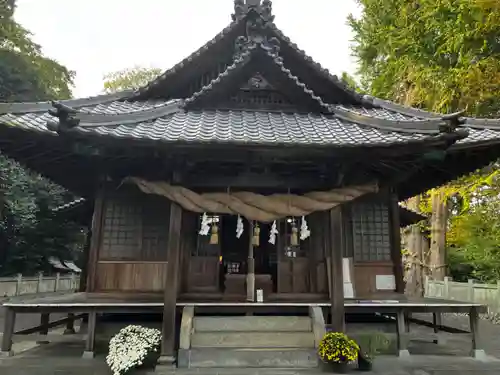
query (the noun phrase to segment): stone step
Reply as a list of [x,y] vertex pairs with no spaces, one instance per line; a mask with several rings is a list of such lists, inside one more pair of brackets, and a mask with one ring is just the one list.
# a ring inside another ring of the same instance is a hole
[[318,359],[314,349],[255,349],[235,348],[231,349],[209,348],[193,349],[179,352],[179,367],[186,368],[280,368],[284,369],[288,368],[301,369],[318,367]]
[[311,332],[275,332],[271,331],[263,332],[221,332],[217,333],[213,332],[195,332],[191,336],[191,347],[194,348],[314,348],[315,343],[314,334]]
[[311,318],[307,316],[235,316],[231,317],[194,317],[193,322],[194,332],[265,332],[269,331],[278,332],[312,332],[312,327]]

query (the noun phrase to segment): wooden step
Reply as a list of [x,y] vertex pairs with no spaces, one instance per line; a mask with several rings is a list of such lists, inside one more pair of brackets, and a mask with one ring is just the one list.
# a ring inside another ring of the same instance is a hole
[[265,332],[269,331],[278,332],[312,332],[312,327],[311,318],[306,316],[235,316],[231,317],[194,317],[193,322],[194,332]]
[[191,338],[191,347],[194,348],[314,348],[315,343],[314,334],[311,332],[277,332],[273,331],[261,332],[197,332],[195,331]]

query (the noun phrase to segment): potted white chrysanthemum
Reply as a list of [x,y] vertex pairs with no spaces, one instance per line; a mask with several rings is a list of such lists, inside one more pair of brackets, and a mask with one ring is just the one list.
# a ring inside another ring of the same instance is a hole
[[[161,332],[158,330],[135,325],[131,325],[122,329],[110,340],[109,347],[109,352],[106,359],[107,363],[114,375],[122,375],[127,373],[131,370],[141,367],[150,365],[154,366],[161,342]],[[150,363],[153,358],[154,363]]]

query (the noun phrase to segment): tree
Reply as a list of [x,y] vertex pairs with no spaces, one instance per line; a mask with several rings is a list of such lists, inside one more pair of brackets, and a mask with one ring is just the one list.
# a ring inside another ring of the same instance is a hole
[[[360,19],[350,16],[348,21],[354,33],[352,50],[359,63],[359,73],[362,88],[373,95],[408,105],[443,113],[464,110],[471,116],[500,116],[500,39],[497,34],[500,27],[500,2],[493,0],[421,0],[417,1],[397,0],[358,0],[363,9]],[[433,189],[422,196],[421,209],[432,218],[430,228],[434,234],[429,257],[435,264],[426,265],[428,269],[441,270],[435,274],[440,277],[444,275],[442,267],[446,244],[444,238],[447,227],[458,217],[466,217],[469,213],[477,215],[473,210],[478,194],[482,196],[488,191],[498,194],[500,190],[493,185],[498,178],[498,168],[494,166],[462,178],[441,188]],[[452,247],[450,253],[457,254]]]
[[[72,249],[74,243],[78,242],[79,228],[70,223],[66,223],[52,213],[51,209],[73,198],[71,194],[38,175],[25,170],[18,164],[0,153],[1,196],[0,241],[0,275],[7,275],[19,272],[27,274],[47,268],[47,258],[51,256],[71,257],[68,249]],[[0,0],[0,101],[32,101],[70,98],[71,94],[70,86],[74,75],[63,66],[41,54],[40,47],[31,41],[29,32],[16,23],[13,17],[15,6],[15,0]]]
[[157,68],[149,68],[139,67],[135,67],[130,69],[126,69],[108,74],[104,76],[104,91],[110,93],[131,89],[137,89],[145,85],[160,75],[163,72]]
[[493,0],[422,0],[418,1],[396,0],[358,0],[363,7],[362,17],[357,20],[351,15],[348,19],[354,33],[353,51],[359,62],[359,71],[364,85],[374,95],[411,105],[439,112],[449,112],[466,109],[470,115],[483,116],[498,113],[500,105],[500,39],[497,32],[500,27],[500,2]]
[[55,61],[42,55],[40,46],[31,41],[29,32],[14,21],[13,16],[15,8],[15,0],[0,0],[0,101],[30,101],[60,99],[70,98],[71,94],[71,86],[75,74]]

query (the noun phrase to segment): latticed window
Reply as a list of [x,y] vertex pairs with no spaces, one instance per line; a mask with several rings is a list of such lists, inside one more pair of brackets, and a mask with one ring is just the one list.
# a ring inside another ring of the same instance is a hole
[[105,201],[102,234],[102,239],[99,258],[103,260],[159,261],[166,261],[168,231],[169,205],[167,199],[141,195],[128,195],[123,194],[112,197],[108,197]]
[[140,237],[142,213],[142,208],[139,202],[128,202],[123,199],[106,199],[104,209],[104,219],[102,231],[102,243],[100,251],[100,259],[134,259],[140,256]]
[[388,206],[382,202],[359,202],[352,205],[352,211],[351,215],[353,235],[353,239],[354,257],[355,261],[391,261],[391,255],[390,227]]

